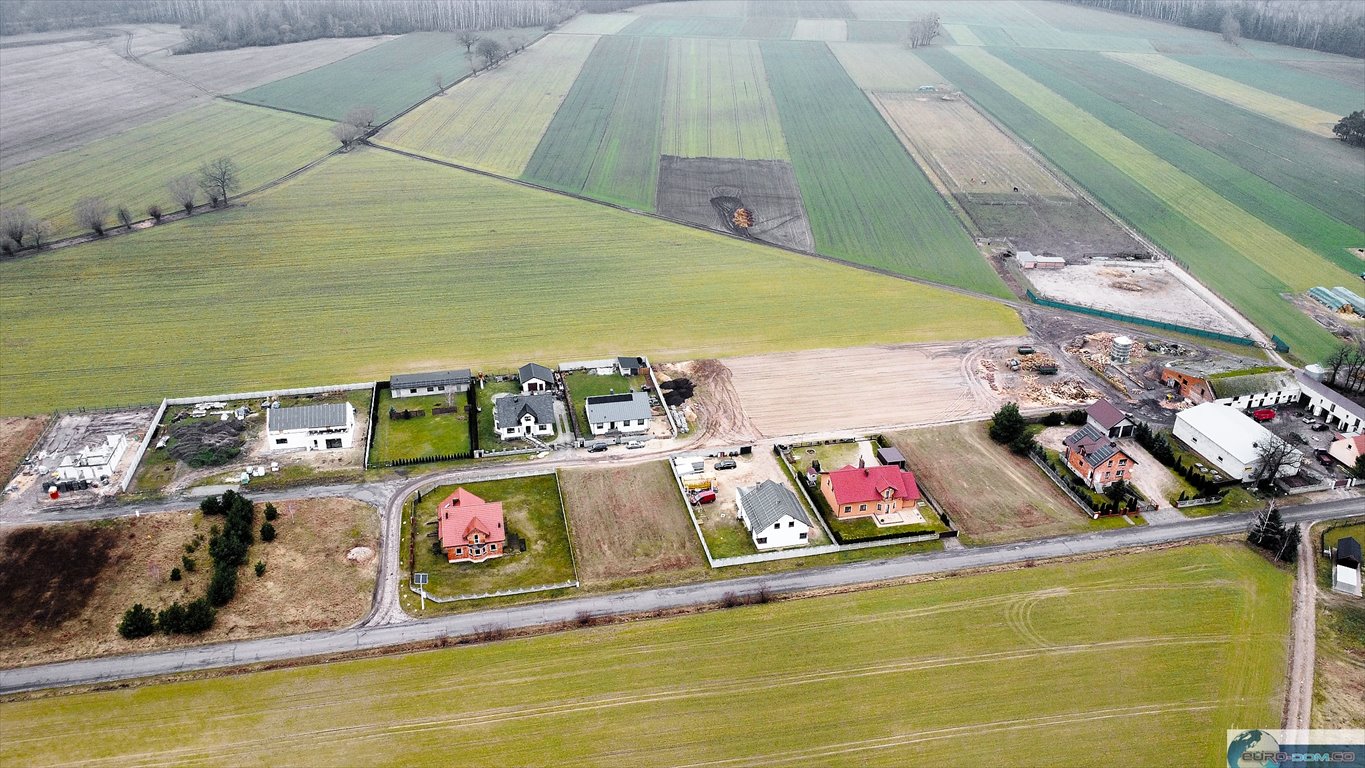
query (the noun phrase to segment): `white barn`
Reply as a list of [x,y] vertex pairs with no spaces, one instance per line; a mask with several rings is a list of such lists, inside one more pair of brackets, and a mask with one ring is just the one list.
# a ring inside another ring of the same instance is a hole
[[772,480],[766,480],[751,488],[740,488],[737,492],[737,515],[749,532],[756,548],[762,551],[790,547],[808,545],[811,523],[801,503],[790,489]]
[[1343,433],[1358,433],[1365,432],[1365,408],[1303,372],[1297,372],[1296,377],[1304,399],[1304,407],[1313,415],[1321,419],[1329,426]]
[[390,379],[390,393],[392,398],[400,398],[443,394],[449,392],[463,393],[469,390],[473,376],[468,368],[456,370],[422,373],[392,375]]
[[552,436],[554,432],[554,396],[549,394],[535,394],[531,395],[504,395],[494,400],[494,425],[499,437],[505,440],[529,437],[545,437]]
[[648,431],[652,413],[648,395],[642,392],[627,393],[587,397],[585,403],[585,412],[592,435],[596,436],[614,432],[625,434],[636,434]]
[[[1204,403],[1177,413],[1173,434],[1212,465],[1231,478],[1242,481],[1255,474],[1260,466],[1259,447],[1280,440],[1267,429],[1233,407],[1216,403]],[[1291,447],[1289,454],[1290,463],[1280,469],[1276,476],[1283,477],[1297,474],[1303,453]]]
[[356,424],[354,406],[348,403],[297,406],[267,409],[267,450],[311,450],[348,449],[353,447]]
[[125,453],[128,446],[127,436],[120,434],[108,434],[98,441],[80,448],[76,453],[62,457],[56,468],[57,476],[64,481],[75,481],[80,480],[95,481],[106,480],[113,477],[118,465]]

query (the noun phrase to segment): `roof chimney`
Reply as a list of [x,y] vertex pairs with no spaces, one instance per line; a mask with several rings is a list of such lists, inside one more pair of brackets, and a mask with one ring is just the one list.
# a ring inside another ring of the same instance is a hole
[[858,467],[861,468],[865,468],[865,461],[864,457],[860,456],[859,459]]

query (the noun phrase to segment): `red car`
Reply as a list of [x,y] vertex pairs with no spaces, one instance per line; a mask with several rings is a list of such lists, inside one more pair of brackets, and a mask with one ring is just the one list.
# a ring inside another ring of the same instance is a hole
[[1258,422],[1265,422],[1273,420],[1276,415],[1275,411],[1272,409],[1260,409],[1253,412],[1252,417]]
[[717,497],[715,491],[702,491],[692,495],[692,502],[697,505],[714,503]]

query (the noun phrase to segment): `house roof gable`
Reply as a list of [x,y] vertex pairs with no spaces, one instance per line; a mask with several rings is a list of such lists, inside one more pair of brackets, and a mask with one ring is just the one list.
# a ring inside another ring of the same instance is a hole
[[529,413],[533,416],[537,425],[550,424],[554,423],[554,396],[550,394],[518,395],[505,395],[494,401],[495,426],[501,428],[519,424],[523,416]]
[[1088,417],[1093,418],[1106,432],[1129,417],[1107,399],[1101,399],[1089,406],[1086,410]]
[[472,374],[469,368],[444,371],[402,374],[395,374],[390,377],[390,390],[396,390],[406,388],[414,388],[457,385],[468,385],[472,380]]
[[553,373],[548,367],[534,363],[529,363],[522,366],[518,372],[519,382],[524,383],[533,379],[539,379],[548,382],[553,381]]
[[803,507],[790,489],[772,480],[766,480],[751,488],[739,490],[740,501],[752,531],[760,531],[773,525],[785,516],[789,516],[810,528],[811,523]]
[[347,427],[350,405],[345,403],[334,403],[275,408],[267,410],[268,433],[303,429],[317,429]]
[[460,487],[438,505],[438,534],[443,548],[464,545],[471,534],[476,531],[483,533],[487,543],[500,543],[506,540],[503,509],[501,502],[489,502]]
[[647,393],[639,392],[629,392],[617,394],[587,397],[585,401],[585,412],[588,422],[594,424],[649,419],[653,416]]
[[883,493],[888,489],[893,490],[892,497],[912,501],[918,501],[921,496],[913,473],[892,465],[884,465],[860,468],[849,465],[827,474],[836,503],[840,505],[883,500]]

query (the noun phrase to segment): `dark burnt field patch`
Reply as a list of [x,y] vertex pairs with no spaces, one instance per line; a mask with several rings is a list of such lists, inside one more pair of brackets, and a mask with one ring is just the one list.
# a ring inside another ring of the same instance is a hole
[[[658,213],[667,217],[804,251],[814,251],[814,243],[806,213],[791,165],[785,161],[720,158],[686,158],[666,155],[661,158],[657,204]],[[741,208],[749,213],[753,223],[746,228],[736,224],[745,220],[744,214],[736,215]]]

